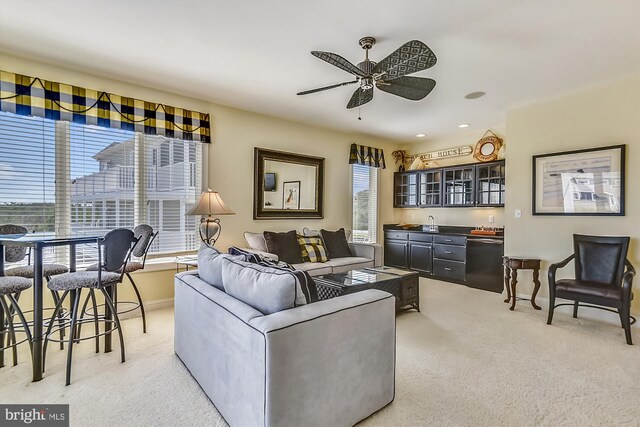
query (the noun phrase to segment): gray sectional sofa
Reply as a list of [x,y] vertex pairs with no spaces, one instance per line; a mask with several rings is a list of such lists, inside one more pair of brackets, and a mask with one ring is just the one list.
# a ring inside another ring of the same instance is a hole
[[266,315],[202,280],[196,271],[175,275],[175,352],[230,426],[351,426],[390,403],[395,397],[395,298],[390,294],[374,289],[305,305]]

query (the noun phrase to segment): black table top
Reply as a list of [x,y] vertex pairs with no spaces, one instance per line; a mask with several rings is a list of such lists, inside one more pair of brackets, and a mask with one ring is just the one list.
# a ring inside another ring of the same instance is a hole
[[67,245],[75,243],[89,243],[96,242],[105,236],[103,235],[84,235],[74,234],[62,236],[56,236],[51,233],[30,233],[26,234],[10,234],[0,235],[0,245],[34,246],[34,245],[38,244],[42,246],[56,246]]

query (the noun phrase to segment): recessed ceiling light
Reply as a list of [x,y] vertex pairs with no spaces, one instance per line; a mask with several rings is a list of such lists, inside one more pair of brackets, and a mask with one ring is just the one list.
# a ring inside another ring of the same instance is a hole
[[424,133],[419,133],[415,135],[418,138],[422,138],[426,136],[426,134]]
[[465,95],[465,99],[477,99],[484,96],[486,93],[482,91],[475,91],[477,92],[472,92]]
[[461,123],[463,124],[459,124],[458,127],[461,128],[466,128],[470,126],[470,124],[466,123]]

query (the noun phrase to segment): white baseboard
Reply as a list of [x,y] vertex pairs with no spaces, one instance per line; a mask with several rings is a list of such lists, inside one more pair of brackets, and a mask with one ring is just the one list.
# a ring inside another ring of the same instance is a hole
[[[578,312],[578,316],[586,319],[601,321],[613,324],[620,325],[619,317],[617,313],[610,312],[603,310],[586,307],[581,307]],[[564,306],[556,308],[554,312],[554,320],[558,313],[566,313],[572,316],[573,312],[573,305],[569,306]],[[549,303],[549,299],[544,297],[536,297],[536,303],[548,312]],[[517,294],[518,298],[530,299],[532,295],[524,294]],[[573,303],[569,300],[557,299],[555,304],[566,303]],[[631,326],[634,328],[640,328],[640,321],[638,321]],[[639,317],[636,313],[630,313],[637,318]],[[506,299],[506,294],[504,291],[503,295]],[[526,303],[526,301],[522,301],[518,303]]]

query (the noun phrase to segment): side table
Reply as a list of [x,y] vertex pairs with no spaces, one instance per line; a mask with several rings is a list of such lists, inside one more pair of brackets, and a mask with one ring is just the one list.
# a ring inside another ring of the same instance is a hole
[[535,286],[530,300],[534,309],[539,310],[542,308],[535,303],[535,299],[540,287],[539,274],[541,260],[536,258],[529,258],[510,256],[503,256],[503,264],[505,272],[504,280],[507,293],[507,299],[504,300],[505,303],[511,302],[510,310],[514,310],[516,302],[516,295],[517,273],[518,269],[529,269],[533,270],[533,281]]

